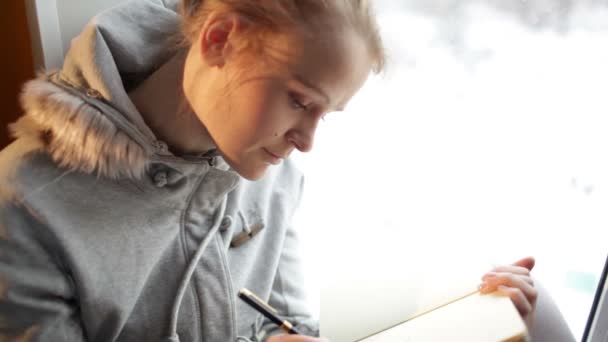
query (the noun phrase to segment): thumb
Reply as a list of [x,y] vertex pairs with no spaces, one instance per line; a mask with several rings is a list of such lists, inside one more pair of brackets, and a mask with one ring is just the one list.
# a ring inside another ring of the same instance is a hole
[[515,266],[525,267],[526,268],[531,271],[535,265],[535,258],[531,256],[524,258],[512,264]]

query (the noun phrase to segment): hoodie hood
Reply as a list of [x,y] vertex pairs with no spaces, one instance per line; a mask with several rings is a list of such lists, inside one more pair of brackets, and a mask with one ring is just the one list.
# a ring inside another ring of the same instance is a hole
[[20,99],[25,114],[17,121],[9,126],[14,138],[29,138],[37,148],[46,150],[60,166],[88,173],[96,172],[100,176],[115,178],[141,178],[149,163],[156,156],[171,155],[163,142],[157,140],[128,96],[128,91],[144,80],[175,54],[180,26],[180,16],[177,12],[178,0],[133,0],[101,13],[93,18],[72,42],[61,70],[47,73],[25,84]]

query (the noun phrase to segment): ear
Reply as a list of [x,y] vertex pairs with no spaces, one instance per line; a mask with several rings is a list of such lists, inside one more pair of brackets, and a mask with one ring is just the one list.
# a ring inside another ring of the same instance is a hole
[[235,42],[237,34],[242,32],[244,21],[236,14],[229,13],[221,14],[212,13],[201,30],[199,38],[201,43],[200,48],[201,55],[206,64],[210,66],[223,67],[228,59],[234,51]]

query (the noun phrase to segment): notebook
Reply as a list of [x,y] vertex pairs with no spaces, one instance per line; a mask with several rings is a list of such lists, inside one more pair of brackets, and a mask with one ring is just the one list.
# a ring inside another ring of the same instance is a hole
[[523,341],[527,335],[526,327],[515,307],[508,297],[494,294],[481,296],[477,291],[482,275],[493,267],[480,257],[466,257],[444,250],[445,256],[441,253],[421,250],[414,252],[398,248],[389,242],[384,249],[375,249],[373,253],[365,252],[352,253],[342,250],[325,276],[321,291],[320,333],[334,342],[386,342],[395,341],[420,342],[451,341],[486,342],[511,341]]

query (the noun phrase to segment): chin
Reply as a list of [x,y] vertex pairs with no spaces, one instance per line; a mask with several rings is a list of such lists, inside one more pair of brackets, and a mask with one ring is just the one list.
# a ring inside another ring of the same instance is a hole
[[255,168],[257,169],[249,170],[243,170],[235,169],[240,176],[250,181],[255,181],[260,179],[266,174],[267,168]]
[[232,168],[242,177],[248,180],[253,181],[259,180],[261,178],[265,175],[268,169],[268,165],[262,167],[260,166],[247,167],[243,167],[239,165],[231,165]]
[[235,171],[242,177],[250,181],[255,181],[261,179],[265,175],[268,170],[270,166],[269,164],[259,164],[254,160],[242,160],[242,162],[237,162],[228,158],[224,155],[224,160],[229,164],[231,168]]

